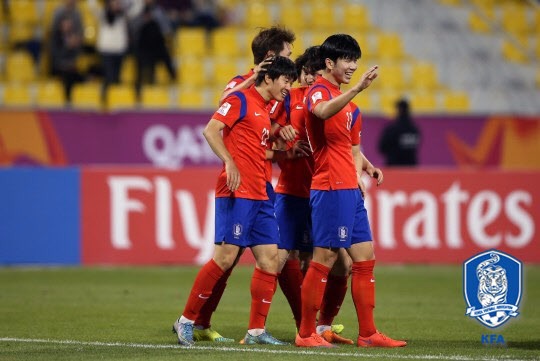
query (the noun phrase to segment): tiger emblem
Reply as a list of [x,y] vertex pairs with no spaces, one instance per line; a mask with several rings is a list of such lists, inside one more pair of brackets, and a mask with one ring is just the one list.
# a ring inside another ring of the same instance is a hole
[[490,255],[491,258],[478,264],[476,271],[479,282],[477,295],[479,301],[483,307],[486,307],[497,304],[502,304],[506,303],[508,288],[508,282],[505,268],[494,264],[500,261],[499,255],[492,253]]

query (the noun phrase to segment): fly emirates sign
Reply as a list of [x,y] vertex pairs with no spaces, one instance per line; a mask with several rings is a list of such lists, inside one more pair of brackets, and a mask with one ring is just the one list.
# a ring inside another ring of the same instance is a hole
[[[508,252],[526,262],[540,262],[540,250],[537,232],[540,221],[540,193],[534,185],[540,183],[540,173],[513,172],[431,171],[387,170],[384,184],[378,187],[367,178],[369,188],[366,201],[375,242],[377,260],[384,262],[396,262],[461,263],[472,254],[481,250],[495,248]],[[151,169],[102,169],[88,168],[83,172],[82,237],[83,262],[87,264],[198,264],[206,262],[212,255],[214,236],[214,187],[219,168],[187,168],[176,172]],[[246,255],[245,262],[253,259]]]

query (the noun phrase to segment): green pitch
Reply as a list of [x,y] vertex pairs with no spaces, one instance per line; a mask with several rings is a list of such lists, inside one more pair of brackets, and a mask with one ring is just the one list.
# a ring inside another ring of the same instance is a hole
[[[446,360],[450,361],[540,359],[540,266],[525,265],[524,294],[520,307],[520,316],[497,329],[488,329],[475,320],[465,317],[461,266],[390,266],[378,265],[376,269],[377,291],[376,323],[379,329],[393,338],[406,339],[410,345],[400,349],[360,349],[350,346],[322,350],[300,349],[293,346],[274,347],[248,346],[202,342],[190,349],[180,348],[171,329],[174,319],[180,314],[198,267],[85,268],[0,268],[0,360],[223,360],[341,360],[359,359],[370,360]],[[235,269],[212,325],[224,335],[240,340],[246,332],[250,300],[249,285],[252,268],[244,266]],[[291,312],[282,293],[277,290],[267,324],[269,331],[277,338],[294,342],[295,330]],[[356,339],[357,325],[350,292],[336,321],[345,325],[344,335]],[[485,346],[480,342],[483,334],[495,334],[504,336],[507,346]]]

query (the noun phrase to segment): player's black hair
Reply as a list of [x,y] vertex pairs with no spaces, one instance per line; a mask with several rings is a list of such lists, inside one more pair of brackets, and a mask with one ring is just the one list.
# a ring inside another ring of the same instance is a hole
[[284,27],[278,26],[273,26],[269,28],[262,28],[252,41],[251,46],[254,59],[254,64],[260,64],[267,56],[268,52],[272,52],[277,56],[283,49],[283,43],[293,43],[296,38],[294,33],[290,30]]
[[297,75],[299,79],[303,69],[306,74],[313,74],[322,69],[324,69],[324,63],[321,59],[320,54],[320,46],[311,46],[305,50],[303,54],[296,58],[295,63],[297,70]]
[[347,34],[335,34],[328,37],[323,43],[320,48],[321,57],[323,61],[328,58],[335,62],[339,59],[358,60],[361,56],[361,50],[359,45],[357,41],[351,36]]
[[288,58],[281,56],[277,56],[272,59],[271,63],[266,66],[263,71],[259,72],[255,82],[256,86],[260,85],[264,79],[265,75],[269,76],[271,80],[277,79],[281,76],[284,76],[293,82],[297,79],[296,67],[293,61]]

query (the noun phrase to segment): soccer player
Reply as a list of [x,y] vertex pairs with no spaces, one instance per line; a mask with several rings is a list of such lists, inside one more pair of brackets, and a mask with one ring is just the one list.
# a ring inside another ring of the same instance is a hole
[[[220,106],[226,97],[234,92],[252,87],[258,75],[271,61],[272,57],[277,56],[283,56],[289,58],[292,53],[292,44],[295,39],[295,34],[289,30],[285,28],[277,26],[261,29],[257,35],[253,38],[251,46],[255,66],[247,74],[234,76],[227,84],[220,100]],[[216,285],[211,295],[209,300],[200,311],[194,325],[194,340],[199,341],[232,342],[233,339],[224,337],[219,333],[211,328],[211,318],[219,303],[226,287],[227,281],[236,263],[232,267],[227,270]],[[290,127],[284,127],[279,129],[279,134],[274,134],[275,132],[271,130],[270,137],[267,141],[268,149],[272,148],[271,144],[276,136],[281,136],[283,139],[290,140],[294,139],[296,132]],[[269,196],[273,201],[274,195],[274,191],[271,185],[272,167],[271,161],[268,161],[266,166],[267,178],[267,191]],[[277,129],[277,125],[272,128]],[[239,256],[244,251],[242,249]]]
[[[311,236],[311,213],[309,203],[310,186],[314,168],[313,157],[309,156],[277,161],[281,171],[277,184],[275,205],[280,233],[280,243],[278,252],[280,260],[280,272],[278,278],[279,284],[291,307],[298,330],[300,326],[301,314],[301,287],[303,279],[302,269],[306,268],[311,258],[313,247]],[[307,89],[315,81],[316,71],[313,67],[319,56],[318,47],[314,46],[307,49],[295,62],[301,86],[292,89],[282,102],[276,103],[271,112],[271,117],[281,126],[290,125],[298,131],[294,144],[308,144],[305,126],[304,101]],[[346,294],[348,281],[349,269],[340,267],[341,263],[332,269],[321,310],[317,331],[327,342],[353,344],[352,340],[344,338],[338,335],[342,328],[332,327],[333,319],[337,314]],[[291,148],[293,141],[284,146]]]
[[313,258],[304,279],[301,292],[302,302],[302,316],[300,328],[294,343],[300,347],[330,347],[334,346],[316,333],[316,320],[327,284],[330,270],[336,262],[342,262],[338,251],[345,248],[352,261],[351,291],[358,319],[359,331],[357,342],[358,347],[398,347],[407,345],[405,341],[394,340],[378,332],[374,324],[373,313],[375,297],[373,269],[375,262],[372,237],[363,198],[365,187],[361,179],[363,171],[377,180],[378,186],[383,180],[382,171],[371,164],[360,150],[360,140],[361,118],[358,109],[351,100],[371,84],[377,76],[378,67],[374,66],[362,75],[360,81],[343,94],[340,90],[340,85],[349,83],[358,66],[357,61],[361,55],[360,47],[354,38],[344,33],[329,36],[320,47],[320,59],[324,64],[323,73],[308,90],[306,100],[306,129],[312,147],[315,167],[311,185],[310,202],[312,209],[313,240],[314,246]]
[[296,70],[294,64],[290,59],[278,56],[269,63],[264,71],[259,72],[253,87],[230,94],[213,116],[205,128],[204,135],[212,150],[225,163],[218,178],[216,189],[216,229],[214,257],[201,268],[194,282],[188,300],[181,317],[175,321],[173,328],[177,335],[179,344],[190,347],[194,342],[193,332],[194,324],[200,312],[209,301],[216,287],[229,272],[241,254],[241,250],[249,246],[256,260],[256,264],[251,283],[251,306],[248,330],[243,340],[243,344],[263,344],[282,345],[287,344],[270,335],[265,329],[265,323],[276,287],[278,266],[277,247],[279,240],[279,233],[273,205],[267,194],[266,168],[267,156],[266,142],[270,136],[271,124],[267,106],[270,100],[282,101],[290,90],[292,82],[296,79]]

